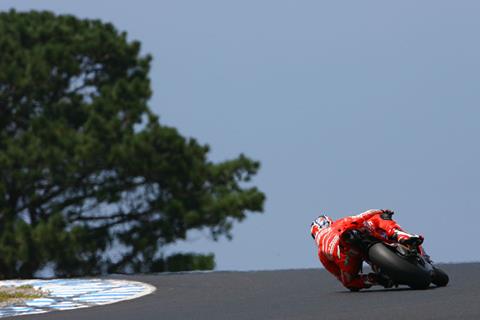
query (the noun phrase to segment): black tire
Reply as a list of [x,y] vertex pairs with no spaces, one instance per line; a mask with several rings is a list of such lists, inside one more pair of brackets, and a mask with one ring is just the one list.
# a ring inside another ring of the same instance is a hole
[[398,255],[382,243],[377,243],[370,247],[368,254],[371,262],[380,268],[381,272],[386,274],[398,284],[402,284],[407,285],[414,289],[425,289],[429,287],[431,280],[431,276],[429,271],[414,263],[409,261]]
[[449,276],[442,270],[436,267],[434,267],[434,269],[432,273],[432,283],[439,287],[444,287],[448,284],[449,280]]

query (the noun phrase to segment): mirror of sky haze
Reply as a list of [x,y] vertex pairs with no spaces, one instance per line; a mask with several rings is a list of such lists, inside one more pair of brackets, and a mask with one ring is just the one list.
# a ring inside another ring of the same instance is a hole
[[153,94],[150,105],[164,124],[175,126],[181,133],[211,145],[211,161],[222,161],[242,153],[261,162],[262,168],[252,182],[267,194],[264,214],[250,214],[245,221],[235,224],[232,242],[224,238],[217,242],[210,241],[206,232],[192,232],[187,240],[169,248],[167,252],[188,251],[216,254],[217,270],[252,270],[320,267],[314,243],[309,234],[310,223],[320,213],[330,214],[334,219],[373,208],[390,208],[396,211],[394,218],[408,231],[425,235],[425,249],[436,262],[479,261],[480,189],[480,44],[478,40],[480,1],[312,1],[254,0],[232,1],[219,0],[149,1],[0,1],[0,10],[43,10],[112,22],[118,29],[126,31],[129,39],[142,41],[142,53],[153,55],[151,75]]

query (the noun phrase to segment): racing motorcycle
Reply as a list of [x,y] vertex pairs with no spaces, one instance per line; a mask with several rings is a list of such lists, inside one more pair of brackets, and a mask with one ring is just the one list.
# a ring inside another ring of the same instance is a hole
[[424,252],[419,243],[419,239],[409,242],[400,243],[383,241],[370,235],[355,232],[349,235],[355,244],[363,251],[366,261],[371,267],[374,272],[395,286],[402,285],[406,285],[414,289],[426,289],[432,284],[441,287],[446,286],[449,281],[448,275],[442,270],[434,265],[429,256]]

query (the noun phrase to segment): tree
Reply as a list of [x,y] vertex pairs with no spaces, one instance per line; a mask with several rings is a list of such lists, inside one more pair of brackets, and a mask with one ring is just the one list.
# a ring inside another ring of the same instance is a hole
[[207,229],[215,241],[221,236],[231,237],[232,222],[244,220],[248,212],[262,212],[264,194],[248,183],[259,169],[259,163],[241,155],[232,160],[216,163],[208,160],[209,147],[198,143],[195,139],[182,137],[176,129],[160,124],[157,116],[149,109],[148,102],[151,95],[149,72],[151,57],[140,53],[140,42],[127,40],[126,33],[119,33],[113,25],[96,20],[81,20],[71,16],[40,12],[19,13],[12,11],[0,13],[0,273],[4,277],[30,277],[47,265],[51,266],[57,275],[67,276],[115,272],[141,272],[213,267],[213,256],[189,255],[164,256],[162,249],[180,239],[185,239],[189,230]]

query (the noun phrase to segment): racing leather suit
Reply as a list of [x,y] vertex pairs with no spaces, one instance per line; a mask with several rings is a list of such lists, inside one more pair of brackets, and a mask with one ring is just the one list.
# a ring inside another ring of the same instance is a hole
[[350,216],[334,221],[329,227],[321,229],[313,223],[310,231],[318,247],[318,255],[321,262],[327,270],[335,276],[346,288],[354,290],[371,287],[371,285],[376,284],[375,279],[370,276],[363,274],[359,274],[364,259],[362,253],[344,239],[343,235],[350,230],[358,230],[362,232],[367,232],[377,238],[388,242],[401,241],[408,239],[414,235],[408,234],[389,216],[383,215],[384,211],[373,209],[354,216]]

